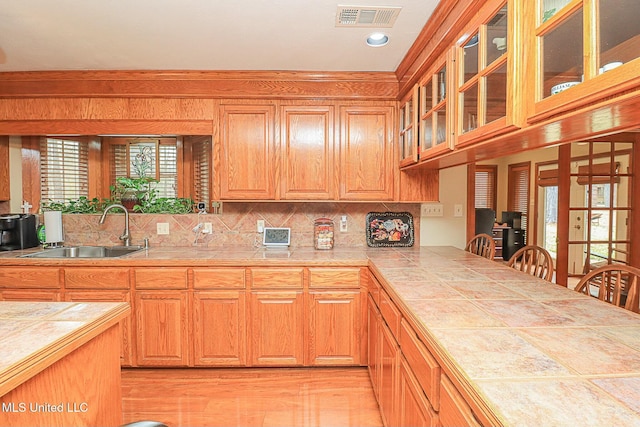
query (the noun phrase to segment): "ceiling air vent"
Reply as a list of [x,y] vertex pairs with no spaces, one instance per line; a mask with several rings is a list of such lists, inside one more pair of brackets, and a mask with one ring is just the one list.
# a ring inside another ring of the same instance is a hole
[[364,27],[389,28],[393,26],[398,15],[402,7],[354,6],[338,6],[336,18],[336,26],[341,27]]

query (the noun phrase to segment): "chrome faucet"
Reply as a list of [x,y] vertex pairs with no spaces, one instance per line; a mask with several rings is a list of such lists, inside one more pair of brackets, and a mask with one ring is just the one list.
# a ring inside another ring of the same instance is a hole
[[106,207],[99,221],[100,224],[103,224],[106,216],[109,210],[113,208],[119,208],[123,210],[125,214],[125,229],[123,234],[118,238],[123,241],[125,246],[130,246],[131,240],[129,225],[129,214],[125,206],[121,204],[113,204]]

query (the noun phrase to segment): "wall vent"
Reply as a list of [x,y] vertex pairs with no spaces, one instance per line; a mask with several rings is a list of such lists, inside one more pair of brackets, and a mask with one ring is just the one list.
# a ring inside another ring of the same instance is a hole
[[400,13],[401,7],[356,6],[339,6],[336,17],[336,27],[360,27],[383,28],[389,28],[393,26],[397,17]]

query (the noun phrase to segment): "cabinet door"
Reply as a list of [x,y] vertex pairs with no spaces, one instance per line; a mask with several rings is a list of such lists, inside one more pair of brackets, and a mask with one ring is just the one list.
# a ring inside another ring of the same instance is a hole
[[246,330],[245,307],[245,291],[228,290],[226,291],[206,291],[194,293],[193,331],[194,349],[194,366],[244,366],[246,362]]
[[404,357],[400,357],[399,372],[399,386],[398,425],[403,426],[430,427],[436,425],[437,420],[437,416],[429,403],[408,364]]
[[308,356],[307,365],[360,365],[360,350],[361,308],[359,291],[316,291],[309,293],[308,304],[309,321],[308,346]]
[[333,190],[335,178],[334,171],[334,111],[333,106],[283,106],[282,111],[281,127],[282,141],[281,147],[282,153],[282,163],[281,194],[283,199],[294,199],[325,200],[334,198]]
[[186,366],[188,362],[188,324],[187,291],[142,291],[136,293],[135,303],[136,313],[136,327],[137,337],[136,361],[139,366]]
[[381,315],[371,294],[368,298],[368,367],[373,389],[377,400],[379,401],[380,386],[379,388],[380,380],[381,348],[381,341],[382,337],[381,333]]
[[[95,290],[88,290],[84,291],[71,291],[65,293],[65,301],[90,302],[131,302],[129,291],[121,291],[115,290],[111,291]],[[131,366],[132,362],[131,341],[132,337],[131,328],[131,321],[128,316],[120,322],[120,330],[121,342],[120,357],[122,366]]]
[[302,291],[267,291],[263,292],[251,292],[250,297],[250,314],[251,324],[250,328],[251,358],[251,364],[261,366],[284,366],[303,365],[304,359],[304,307]]
[[274,129],[275,107],[271,105],[221,105],[221,114],[220,145],[221,151],[219,164],[220,176],[220,195],[222,199],[275,199],[274,185],[275,175],[275,150]]
[[339,198],[345,200],[367,200],[376,201],[393,199],[394,174],[397,168],[393,147],[393,137],[394,127],[393,123],[394,111],[393,107],[353,106],[343,106],[340,110],[341,131],[340,138],[340,171]]
[[381,359],[380,368],[380,384],[379,405],[381,409],[381,413],[386,426],[393,426],[398,425],[396,421],[397,389],[398,351],[398,346],[390,329],[382,322],[382,335],[380,355]]
[[9,164],[9,136],[0,136],[0,201],[6,201],[10,200],[10,187]]
[[477,427],[481,425],[477,420],[468,405],[446,375],[442,375],[440,385],[440,406],[439,413],[440,425],[444,427],[466,426]]

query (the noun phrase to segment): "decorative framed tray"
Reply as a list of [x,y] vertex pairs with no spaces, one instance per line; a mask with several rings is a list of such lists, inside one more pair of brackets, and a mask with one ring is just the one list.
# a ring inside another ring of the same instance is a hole
[[370,247],[402,247],[413,246],[414,242],[414,225],[412,215],[408,212],[369,212],[366,217],[366,231],[367,245]]

